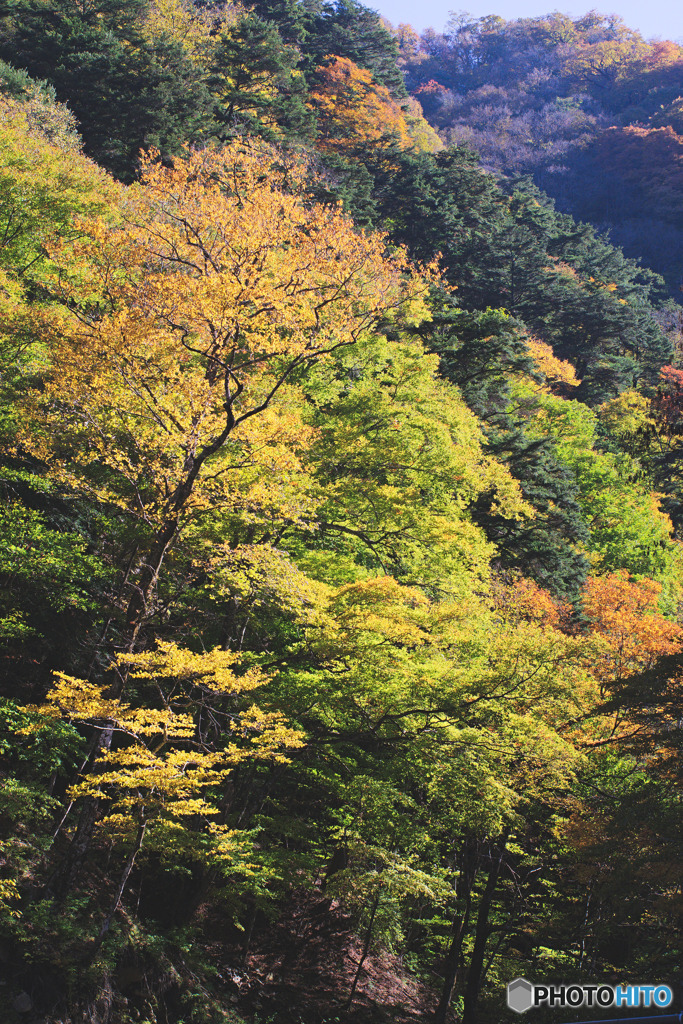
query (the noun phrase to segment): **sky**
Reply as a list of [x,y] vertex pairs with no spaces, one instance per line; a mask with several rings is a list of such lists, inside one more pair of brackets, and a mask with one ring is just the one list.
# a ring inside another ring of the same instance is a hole
[[683,42],[683,2],[679,0],[592,0],[563,2],[559,0],[544,2],[539,0],[453,0],[364,0],[366,5],[375,9],[395,25],[406,21],[419,31],[431,26],[440,31],[444,28],[451,10],[465,10],[476,17],[492,14],[500,15],[507,20],[541,15],[553,10],[559,10],[572,16],[580,16],[593,8],[603,13],[615,13],[621,16],[629,27],[639,30],[645,38],[663,38]]

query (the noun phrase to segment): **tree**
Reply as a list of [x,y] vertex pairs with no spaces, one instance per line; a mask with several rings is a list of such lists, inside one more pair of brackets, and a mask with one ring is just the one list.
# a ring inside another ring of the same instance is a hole
[[[666,604],[669,609],[675,608],[678,601],[678,550],[674,540],[671,519],[661,510],[659,496],[651,491],[638,463],[625,454],[600,450],[605,440],[598,435],[596,414],[581,403],[548,393],[548,388],[535,382],[516,381],[512,388],[517,413],[529,437],[552,440],[556,455],[572,476],[576,486],[576,499],[587,528],[586,553],[592,564],[593,572],[600,574],[624,568],[634,573],[653,577],[666,588]],[[617,399],[608,404],[614,417],[618,408],[629,408]],[[636,406],[635,423],[639,411]]]
[[[36,113],[30,102],[0,100],[0,104],[6,103],[0,135],[0,200],[2,204],[0,258],[0,269],[19,286],[46,284],[50,265],[47,242],[56,237],[72,237],[76,232],[73,219],[79,215],[103,213],[115,203],[120,191],[108,175],[78,152],[71,135],[63,136],[65,124],[59,106],[47,102],[49,97],[41,100],[42,113],[36,121]],[[38,89],[27,77],[20,88]],[[58,119],[60,127],[50,125],[51,110]],[[66,125],[71,130],[68,119]]]
[[653,483],[663,495],[663,508],[670,515],[678,535],[683,520],[681,493],[681,455],[680,446],[682,397],[683,393],[683,376],[679,369],[668,365],[663,367],[660,374],[659,385],[635,431],[642,463],[652,479]]
[[[505,906],[524,870],[519,863],[528,856],[532,886],[537,853],[534,839],[525,850],[527,809],[534,802],[547,808],[567,793],[579,758],[566,725],[594,707],[596,689],[581,664],[590,652],[591,642],[562,632],[562,612],[548,594],[526,581],[496,588],[487,608],[474,597],[426,601],[414,587],[400,587],[386,578],[365,580],[341,587],[328,606],[333,630],[312,623],[276,683],[278,701],[295,721],[303,715],[310,743],[296,780],[302,791],[298,814],[313,817],[317,835],[337,802],[344,781],[368,774],[382,780],[383,814],[372,813],[379,800],[370,793],[362,819],[344,804],[332,817],[345,823],[344,831],[334,826],[334,845],[347,851],[346,873],[330,880],[346,899],[364,901],[365,925],[379,928],[377,914],[400,928],[401,914],[381,880],[403,860],[430,877],[436,896],[424,896],[413,929],[421,938],[415,948],[440,971],[446,953],[443,1006],[446,1011],[457,979],[462,993],[461,955],[470,970],[468,1004],[472,1013],[491,953],[491,937],[523,930],[518,917],[505,916]],[[473,960],[465,952],[476,935],[478,954]],[[514,849],[501,858],[511,831]],[[411,884],[410,872],[403,868],[406,893]],[[359,830],[365,842],[357,847]],[[472,911],[460,920],[468,904]]]
[[[266,682],[258,668],[235,673],[236,654],[217,650],[198,655],[171,644],[162,644],[153,652],[119,658],[116,668],[129,670],[137,707],[122,699],[107,697],[111,684],[95,684],[59,673],[42,706],[31,709],[47,719],[62,717],[116,738],[101,750],[100,756],[67,791],[72,804],[83,797],[106,802],[107,812],[99,822],[100,830],[131,845],[111,906],[100,927],[91,955],[96,952],[110,927],[143,842],[163,850],[169,842],[182,848],[195,839],[197,829],[186,823],[219,816],[219,809],[206,799],[206,790],[219,786],[236,765],[246,758],[285,761],[285,751],[302,745],[301,734],[287,727],[281,715],[264,713],[255,705],[237,709],[238,698]],[[245,838],[214,821],[207,824],[217,861],[238,857]],[[201,720],[213,698],[213,713],[225,718],[236,739],[212,749],[206,741]],[[159,696],[140,703],[141,687]],[[221,698],[232,706],[230,715],[221,714]],[[43,723],[38,719],[31,727],[39,731]]]
[[0,137],[0,368],[0,442],[4,455],[0,476],[0,490],[5,507],[0,528],[4,538],[2,614],[5,649],[3,677],[4,693],[17,696],[43,684],[51,657],[58,657],[57,663],[71,667],[68,636],[88,629],[109,574],[104,562],[92,552],[89,513],[69,505],[37,471],[36,464],[13,457],[19,425],[18,396],[36,384],[46,365],[44,327],[57,305],[51,286],[56,269],[49,247],[55,240],[70,242],[79,232],[74,220],[81,215],[109,217],[122,191],[113,180],[80,152],[73,139],[71,122],[46,90],[21,74],[15,75],[22,98],[5,105]]
[[318,367],[304,386],[312,404],[311,421],[316,436],[309,453],[309,465],[320,492],[315,536],[306,541],[308,571],[315,574],[318,557],[321,571],[327,567],[330,550],[337,553],[338,573],[344,564],[354,581],[353,568],[363,576],[369,570],[388,575],[410,586],[418,586],[431,596],[465,597],[488,577],[491,550],[483,533],[472,520],[471,509],[481,494],[491,497],[503,522],[516,522],[533,514],[508,471],[488,454],[477,420],[458,394],[447,383],[438,380],[438,357],[426,354],[418,338],[389,340],[372,339],[339,354]]
[[396,41],[382,23],[381,19],[375,11],[354,0],[333,0],[322,5],[320,11],[310,24],[305,49],[311,63],[311,68],[322,63],[326,56],[331,54],[350,61],[362,69],[368,71],[374,81],[388,90],[394,100],[400,101],[407,96],[402,74],[397,66],[398,50]]
[[288,44],[298,46],[305,49],[310,29],[316,18],[320,17],[323,5],[322,0],[257,0],[254,4],[250,5],[257,16],[276,25],[283,40]]
[[51,367],[42,386],[28,400],[36,428],[24,434],[25,449],[44,459],[54,459],[60,479],[138,518],[145,530],[127,610],[131,646],[154,607],[154,593],[164,559],[184,523],[216,507],[268,508],[275,503],[295,521],[306,515],[311,502],[291,484],[298,477],[308,436],[285,398],[296,373],[339,346],[352,345],[380,316],[390,316],[421,292],[417,280],[402,285],[403,260],[384,258],[382,236],[360,236],[340,211],[306,207],[286,189],[303,172],[292,165],[264,180],[261,168],[275,156],[269,149],[235,144],[219,153],[194,153],[170,170],[152,158],[146,161],[143,184],[132,191],[124,218],[116,226],[95,220],[84,223],[81,240],[54,253],[61,271],[64,312],[52,321]]
[[410,148],[412,143],[403,113],[386,88],[375,83],[370,72],[360,68],[346,57],[328,57],[327,64],[317,69],[310,95],[310,103],[316,114],[319,134],[318,144],[322,150],[346,152],[365,146],[379,147],[396,146],[400,149]]
[[683,633],[681,626],[658,613],[657,604],[662,587],[652,580],[633,581],[626,570],[588,580],[583,608],[591,622],[594,633],[605,640],[606,649],[596,662],[594,670],[604,692],[612,691],[622,685],[627,678],[653,665],[659,658],[680,652]]
[[39,136],[63,149],[79,150],[82,144],[78,131],[76,119],[66,105],[57,102],[54,88],[45,81],[35,81],[23,71],[17,70],[10,65],[0,61],[0,92],[4,121],[10,121],[13,117],[25,120],[28,130],[35,136]]
[[156,38],[148,38],[143,27],[143,0],[107,0],[84,7],[62,0],[47,10],[40,0],[23,0],[3,20],[0,55],[35,78],[47,80],[54,86],[58,100],[67,102],[77,118],[87,153],[119,176],[130,179],[142,146],[156,146],[166,154],[177,153],[183,144],[202,139],[210,123],[210,99],[197,68],[180,43],[164,33]]
[[223,31],[214,46],[208,82],[217,100],[216,119],[223,127],[223,135],[229,137],[239,124],[241,131],[274,136],[284,129],[289,137],[298,134],[309,135],[313,129],[312,118],[305,105],[306,92],[303,76],[297,69],[299,54],[293,46],[284,44],[275,25],[252,15],[245,15]]
[[526,347],[522,324],[503,311],[489,309],[484,313],[468,313],[455,307],[445,297],[432,321],[417,328],[430,348],[439,354],[443,375],[461,389],[464,399],[486,426],[487,451],[498,461],[506,465],[519,484],[524,497],[534,509],[532,517],[502,518],[492,494],[480,493],[473,509],[473,516],[497,547],[496,558],[502,568],[519,570],[559,594],[577,594],[588,568],[586,560],[577,545],[588,536],[577,499],[578,491],[569,471],[561,462],[550,437],[532,436],[514,399],[516,381],[537,373],[530,350]]

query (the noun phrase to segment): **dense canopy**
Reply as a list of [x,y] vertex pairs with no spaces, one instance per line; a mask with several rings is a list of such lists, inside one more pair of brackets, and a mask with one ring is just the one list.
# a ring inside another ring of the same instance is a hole
[[[676,43],[646,43],[615,17],[455,18],[443,34],[390,26],[355,0],[260,0],[251,6],[170,0],[14,0],[0,8],[0,978],[8,1024],[378,1024],[382,1021],[471,1024],[518,1019],[505,1003],[505,984],[517,976],[557,981],[680,983],[683,420],[678,189],[683,52]],[[539,1024],[557,1020],[556,1010],[535,1010]]]

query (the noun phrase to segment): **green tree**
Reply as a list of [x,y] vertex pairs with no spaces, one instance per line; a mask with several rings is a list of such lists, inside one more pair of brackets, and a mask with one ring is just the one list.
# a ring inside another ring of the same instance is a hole
[[349,59],[362,68],[371,72],[374,80],[388,89],[394,98],[400,100],[407,97],[403,77],[397,63],[398,51],[396,40],[384,26],[377,12],[354,0],[334,0],[322,4],[320,11],[310,23],[305,43],[305,52],[310,62],[310,70],[322,64],[327,54]]
[[518,482],[524,497],[535,510],[529,519],[506,519],[501,516],[493,495],[483,493],[478,498],[472,514],[498,548],[496,558],[503,569],[518,569],[555,593],[576,595],[586,575],[588,564],[580,549],[588,534],[578,501],[578,488],[569,471],[559,458],[551,438],[535,435],[527,430],[524,418],[516,408],[513,396],[514,380],[534,372],[534,364],[525,342],[522,325],[503,311],[489,310],[485,313],[466,313],[445,300],[432,321],[419,328],[427,346],[439,354],[442,372],[447,379],[459,387],[466,401],[485,425],[487,451],[506,466]]
[[306,105],[306,89],[303,75],[297,69],[299,54],[293,46],[283,43],[276,25],[250,14],[243,16],[223,31],[215,45],[208,80],[211,90],[217,99],[216,120],[223,128],[223,136],[228,137],[237,131],[254,133],[274,138],[283,131],[288,138],[312,134],[314,121]]
[[87,153],[119,176],[131,178],[141,147],[156,146],[166,153],[178,152],[182,144],[203,138],[210,123],[210,97],[197,68],[177,42],[163,35],[149,40],[142,30],[144,3],[133,0],[108,0],[82,8],[63,0],[47,9],[41,2],[22,0],[4,11],[0,33],[0,55],[35,78],[50,82],[59,100],[67,103],[77,118]]

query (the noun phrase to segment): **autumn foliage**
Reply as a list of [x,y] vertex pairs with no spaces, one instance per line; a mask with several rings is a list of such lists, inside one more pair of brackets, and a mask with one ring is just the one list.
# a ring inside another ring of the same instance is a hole
[[605,640],[607,650],[598,658],[595,668],[596,674],[604,686],[617,685],[629,677],[655,664],[658,658],[680,652],[683,648],[683,628],[659,613],[657,606],[662,587],[652,580],[634,581],[625,571],[604,577],[591,579],[587,584],[584,609],[597,636]]
[[[0,24],[0,77],[0,966],[8,971],[2,998],[18,1016],[75,1024],[217,1022],[404,1019],[409,990],[412,1020],[503,1021],[505,983],[524,972],[550,978],[678,977],[683,523],[681,309],[659,301],[656,278],[587,224],[577,223],[516,172],[531,148],[543,173],[565,175],[567,127],[585,132],[582,160],[624,150],[623,177],[657,159],[656,189],[676,181],[674,127],[625,121],[597,139],[596,97],[638,104],[680,73],[680,47],[646,43],[615,17],[551,15],[518,23],[456,14],[445,36],[389,27],[359,3],[198,6],[182,0],[52,1],[18,0]],[[506,180],[487,174],[469,145],[486,143],[488,157],[505,152]]]
[[[38,454],[57,459],[66,479],[92,479],[89,467],[107,465],[112,475],[94,487],[145,517],[162,522],[184,509],[219,502],[234,463],[260,460],[272,470],[270,487],[276,487],[278,455],[286,472],[297,472],[296,450],[305,444],[306,430],[282,408],[271,409],[272,401],[299,368],[360,337],[381,316],[390,316],[423,288],[416,282],[405,287],[400,278],[406,266],[400,257],[385,259],[383,236],[358,234],[341,211],[305,207],[290,190],[305,171],[295,166],[263,174],[276,155],[266,147],[235,144],[219,153],[194,153],[168,170],[153,156],[145,160],[142,186],[133,190],[121,222],[82,221],[79,241],[53,248],[52,258],[60,266],[58,287],[71,313],[54,320],[53,370],[45,387],[30,398],[44,428],[24,443]],[[210,483],[200,480],[202,465],[211,459]],[[85,287],[90,306],[78,303]]]
[[413,145],[402,110],[387,89],[373,81],[371,74],[346,57],[332,56],[316,72],[317,80],[310,96],[310,102],[317,115],[322,149],[343,152],[365,145],[385,147],[395,145],[406,150]]
[[651,402],[651,406],[663,433],[670,435],[678,435],[681,431],[681,420],[683,416],[683,371],[673,366],[663,366],[660,372],[659,386],[656,393]]

